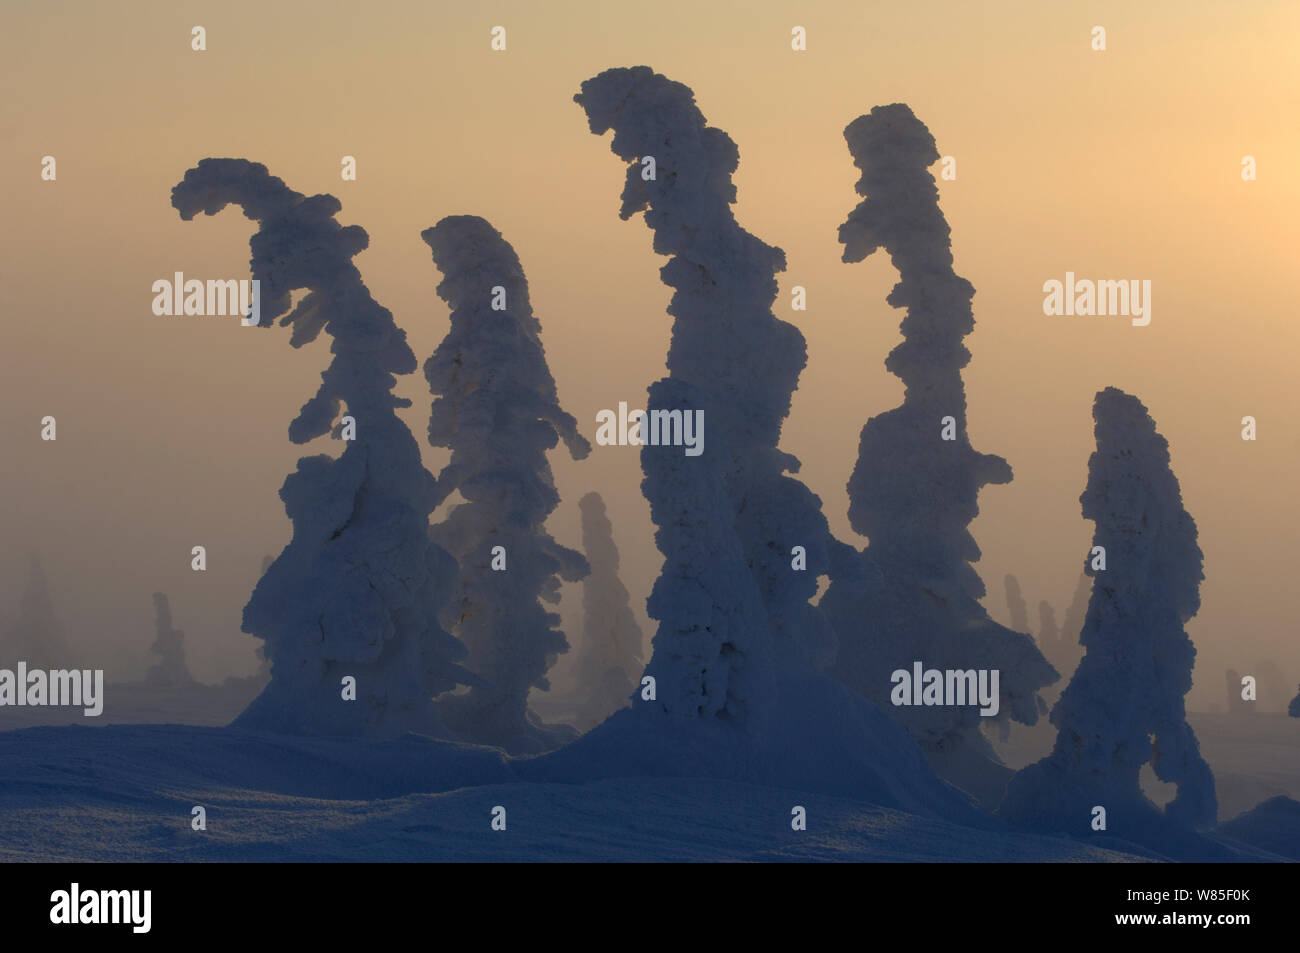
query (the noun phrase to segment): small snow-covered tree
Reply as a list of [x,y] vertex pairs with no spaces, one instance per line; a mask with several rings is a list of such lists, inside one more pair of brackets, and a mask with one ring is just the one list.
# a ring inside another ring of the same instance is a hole
[[579,728],[589,728],[626,705],[637,687],[642,667],[643,636],[632,612],[629,594],[619,577],[619,554],[603,499],[597,492],[589,492],[580,499],[583,546],[592,573],[583,582],[583,633],[576,670],[576,681],[581,700],[579,711]]
[[19,615],[8,627],[0,644],[0,666],[12,668],[17,661],[25,661],[31,669],[51,669],[72,665],[69,648],[55,613],[45,574],[38,555],[33,552],[29,558],[29,575],[21,598]]
[[[1050,716],[1059,733],[1052,754],[1019,772],[1011,781],[999,813],[1011,821],[1035,828],[1087,833],[1093,806],[1105,807],[1108,832],[1142,843],[1157,837],[1167,842],[1167,827],[1190,829],[1214,824],[1217,812],[1214,779],[1185,716],[1184,697],[1191,686],[1195,650],[1183,627],[1198,610],[1203,559],[1194,522],[1183,506],[1179,483],[1171,469],[1168,445],[1140,400],[1112,387],[1098,393],[1093,410],[1097,448],[1090,459],[1088,483],[1081,497],[1083,515],[1096,523],[1094,545],[1106,547],[1108,569],[1094,573],[1092,594],[1080,641],[1086,653]],[[1159,780],[1177,785],[1177,794],[1162,812],[1142,794],[1138,773],[1149,762]]]
[[856,190],[865,197],[839,229],[844,262],[857,262],[884,248],[901,278],[886,300],[906,312],[901,324],[903,339],[884,363],[905,385],[903,405],[870,418],[861,431],[859,455],[848,485],[850,525],[869,540],[868,561],[879,570],[864,588],[832,584],[820,603],[833,620],[840,643],[834,672],[844,683],[894,713],[930,756],[940,774],[981,798],[996,797],[1009,774],[981,733],[982,718],[976,706],[892,707],[892,671],[910,669],[915,661],[939,670],[997,669],[1000,673],[999,718],[1033,724],[1045,707],[1037,692],[1058,677],[1029,635],[994,623],[980,603],[986,589],[972,565],[982,555],[968,527],[978,513],[977,495],[982,485],[1009,483],[1013,473],[1004,458],[975,451],[969,439],[962,369],[971,357],[962,340],[973,330],[972,285],[954,272],[949,227],[939,206],[938,186],[928,167],[940,157],[932,134],[904,103],[877,107],[850,123],[843,133],[861,177]]
[[444,611],[444,621],[469,647],[467,666],[480,680],[464,695],[449,695],[439,702],[441,717],[464,738],[521,752],[534,752],[556,744],[565,736],[546,730],[528,710],[529,690],[550,688],[546,672],[568,647],[558,615],[542,605],[558,603],[561,580],[577,581],[589,570],[583,555],[557,543],[543,526],[560,500],[546,454],[562,439],[574,459],[585,458],[591,449],[572,416],[561,409],[540,336],[541,324],[532,312],[525,275],[514,249],[488,221],[474,216],[450,216],[422,233],[444,278],[436,290],[451,308],[450,331],[423,367],[434,399],[428,434],[431,445],[451,449],[451,459],[437,479],[442,497],[456,490],[466,502],[455,505],[431,535],[460,561],[457,592]]
[[[390,312],[374,301],[351,259],[369,244],[365,230],[336,222],[341,203],[330,195],[303,196],[268,174],[266,166],[239,159],[204,159],[173,189],[172,202],[186,221],[201,212],[212,215],[233,203],[259,225],[250,241],[252,277],[260,282],[261,328],[269,328],[276,318],[293,329],[289,344],[300,348],[325,330],[331,337],[332,362],[321,375],[322,384],[289,427],[289,439],[300,444],[331,433],[341,438],[340,408],[353,420],[341,454],[303,457],[279,492],[293,526],[293,539],[264,573],[244,610],[243,629],[263,640],[272,665],[271,681],[235,724],[292,733],[385,737],[411,730],[442,734],[431,699],[462,682],[464,646],[438,625],[438,616],[454,585],[457,566],[451,556],[428,537],[428,517],[439,497],[435,479],[423,468],[417,443],[395,411],[411,403],[394,395],[395,376],[415,370],[415,357]],[[290,294],[298,289],[307,292],[293,309]],[[355,698],[349,697],[346,680],[353,679]]]
[[1292,717],[1300,718],[1300,691],[1298,691],[1297,696],[1293,699],[1291,701],[1288,707],[1288,714]]
[[168,597],[163,592],[153,593],[156,618],[155,626],[156,636],[151,650],[160,660],[150,668],[146,676],[146,681],[157,686],[182,686],[194,682],[186,662],[184,648],[184,633],[173,627],[171,612]]

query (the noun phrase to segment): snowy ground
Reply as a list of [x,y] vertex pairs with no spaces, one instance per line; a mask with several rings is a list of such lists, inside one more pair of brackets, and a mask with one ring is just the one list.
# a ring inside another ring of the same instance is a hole
[[[849,798],[730,781],[663,778],[621,778],[574,784],[522,780],[529,763],[509,759],[494,749],[452,745],[415,737],[383,744],[292,738],[209,726],[228,721],[246,701],[218,691],[177,695],[141,688],[107,692],[106,713],[97,720],[59,709],[4,709],[1,719],[0,756],[0,860],[719,860],[1130,861],[1149,859],[1143,851],[1113,841],[1084,842],[960,826]],[[1300,838],[1300,720],[1277,716],[1192,715],[1190,719],[1216,776],[1223,819],[1233,818],[1277,795],[1289,795],[1223,827],[1220,833],[1255,848],[1296,857]],[[1045,754],[1054,734],[1020,729],[998,750],[1014,768]],[[191,831],[191,808],[206,807],[208,830]],[[497,805],[506,807],[507,831],[491,830],[491,811]],[[807,831],[791,830],[791,808],[807,809]],[[565,706],[542,702],[540,714],[561,721]],[[165,718],[190,720],[192,725],[130,724]],[[1160,784],[1153,782],[1149,794],[1161,801]]]
[[[172,726],[124,726],[103,728],[51,727],[0,733],[0,858],[7,860],[717,860],[1125,861],[1143,858],[1054,838],[975,830],[845,799],[731,782],[671,779],[619,779],[580,784],[517,782],[512,764],[491,749],[455,746],[419,739],[375,744],[285,738],[234,730]],[[208,830],[194,833],[190,826],[193,805],[206,807]],[[807,808],[808,830],[791,830],[791,808],[797,804]],[[507,830],[491,830],[491,811],[505,806]]]
[[[1198,739],[1203,756],[1215,775],[1220,821],[1227,821],[1280,794],[1300,801],[1300,720],[1280,714],[1225,714],[1189,713],[1188,720]],[[999,754],[1008,765],[1018,769],[1046,755],[1054,743],[1056,730],[1043,719],[1034,729],[1015,725],[1006,744],[990,738]],[[1172,795],[1174,787],[1161,784],[1147,767],[1143,773],[1145,792],[1157,803],[1164,804]]]

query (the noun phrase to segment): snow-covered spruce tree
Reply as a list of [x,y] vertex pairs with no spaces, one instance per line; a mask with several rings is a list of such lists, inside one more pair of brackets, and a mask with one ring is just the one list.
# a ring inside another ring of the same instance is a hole
[[1004,578],[1004,592],[1011,619],[1011,626],[1014,631],[1029,632],[1028,609],[1017,578],[1012,574],[1007,574]]
[[38,554],[32,553],[29,558],[29,576],[21,598],[19,615],[9,626],[0,640],[0,667],[12,668],[17,661],[25,661],[30,669],[50,669],[66,667],[72,664],[71,654],[61,626],[56,617],[46,578]]
[[592,573],[583,582],[583,632],[576,672],[577,690],[581,698],[578,727],[587,730],[628,704],[638,685],[643,665],[643,636],[631,609],[629,593],[619,577],[619,555],[603,499],[597,492],[589,492],[580,499],[583,546]]
[[979,706],[892,706],[893,671],[912,671],[914,661],[939,670],[997,669],[1000,673],[999,718],[1034,724],[1043,706],[1037,692],[1057,676],[1029,635],[996,624],[979,602],[986,590],[972,565],[981,553],[967,526],[978,515],[977,494],[982,485],[1010,482],[1012,469],[1001,457],[975,452],[968,437],[962,369],[971,357],[962,340],[973,330],[972,285],[954,273],[949,227],[938,204],[938,188],[928,167],[940,157],[933,136],[904,103],[877,107],[850,123],[844,134],[856,166],[862,171],[856,190],[865,197],[838,231],[845,262],[859,262],[883,247],[901,276],[886,301],[907,311],[900,325],[904,340],[887,356],[886,367],[905,382],[903,405],[868,420],[861,432],[859,457],[848,484],[850,525],[869,539],[868,558],[880,571],[863,590],[833,583],[820,603],[835,624],[840,649],[833,673],[845,683],[894,714],[930,756],[939,774],[984,800],[996,800],[1009,774],[981,734]]
[[[1107,569],[1097,570],[1080,642],[1086,652],[1050,718],[1059,731],[1052,754],[1018,773],[1010,782],[999,814],[1022,826],[1087,835],[1093,828],[1096,807],[1105,808],[1106,833],[1167,851],[1178,848],[1178,831],[1213,825],[1217,812],[1214,779],[1185,716],[1184,695],[1190,689],[1195,650],[1183,626],[1198,611],[1203,559],[1193,518],[1184,510],[1179,483],[1171,469],[1168,445],[1140,400],[1112,387],[1098,393],[1093,409],[1097,449],[1090,458],[1088,483],[1080,498],[1084,517],[1096,523],[1093,545],[1105,548]],[[1139,770],[1149,761],[1158,780],[1177,785],[1177,794],[1162,812],[1141,793]]]
[[532,312],[525,273],[513,248],[490,223],[476,216],[451,216],[421,233],[443,278],[436,291],[451,307],[449,332],[423,367],[434,399],[427,437],[433,446],[451,450],[450,461],[437,478],[441,498],[456,490],[464,498],[432,532],[433,538],[456,557],[461,569],[455,594],[444,611],[443,620],[469,647],[467,666],[480,679],[467,694],[445,696],[438,704],[443,720],[466,740],[496,745],[518,753],[534,753],[571,738],[573,732],[546,728],[528,709],[529,690],[550,688],[546,673],[568,646],[558,615],[542,605],[558,603],[561,580],[578,581],[589,572],[584,556],[555,542],[543,525],[560,500],[546,455],[562,439],[574,459],[587,457],[591,445],[578,433],[576,420],[561,408],[540,337],[541,325]]
[[1298,691],[1297,695],[1290,703],[1288,709],[1288,714],[1292,717],[1300,718],[1300,691]]
[[[629,165],[620,213],[624,220],[643,210],[658,253],[671,256],[660,275],[675,290],[668,311],[675,318],[667,363],[670,376],[650,386],[647,410],[702,411],[707,443],[700,457],[685,457],[681,447],[647,446],[642,451],[645,489],[658,530],[655,538],[668,561],[650,596],[649,613],[660,622],[653,668],[675,673],[660,686],[659,699],[668,710],[740,717],[745,704],[747,674],[768,677],[777,654],[827,661],[834,643],[829,629],[809,600],[817,593],[817,576],[837,573],[854,563],[854,550],[831,537],[819,499],[789,473],[798,471],[800,461],[778,449],[781,429],[806,360],[806,344],[797,327],[773,315],[777,272],[785,268],[785,253],[756,239],[736,222],[732,208],[739,151],[728,135],[706,123],[689,88],[643,67],[610,70],[585,83],[575,100],[586,110],[592,132],[614,131],[611,147]],[[708,624],[712,613],[737,621],[752,610],[716,604],[712,596],[739,595],[733,585],[707,579],[710,566],[725,576],[739,568],[750,574],[759,601],[751,612],[764,621],[754,628]],[[700,547],[731,549],[730,534],[740,545],[725,559],[700,565]],[[792,572],[792,547],[804,546],[808,569]],[[688,496],[683,481],[700,489],[700,496]]]
[[[456,566],[451,556],[428,537],[428,520],[438,497],[435,480],[422,466],[418,445],[394,410],[411,403],[393,396],[394,375],[415,371],[415,357],[389,311],[373,300],[351,258],[369,244],[365,230],[335,221],[341,203],[330,195],[302,196],[268,173],[265,166],[240,159],[204,159],[173,189],[172,202],[185,220],[235,204],[260,226],[250,240],[252,279],[260,281],[261,326],[292,325],[291,346],[300,347],[327,330],[333,356],[319,389],[289,426],[289,439],[300,444],[332,432],[343,439],[342,454],[303,457],[279,492],[293,526],[292,540],[259,581],[244,611],[243,629],[264,641],[273,674],[264,691],[235,722],[239,726],[293,733],[382,737],[413,730],[441,734],[431,699],[465,678],[457,663],[465,647],[437,624],[438,616],[454,585]],[[290,293],[301,288],[308,292],[291,312]]]
[[[708,125],[689,88],[643,67],[609,70],[583,83],[577,100],[596,135],[613,129],[611,149],[629,165],[620,214],[626,219],[643,210],[656,252],[670,257],[659,274],[674,291],[668,311],[674,319],[665,377],[649,387],[641,461],[657,546],[666,559],[646,607],[658,624],[652,653],[632,708],[617,712],[578,741],[526,767],[532,776],[562,779],[647,773],[738,778],[811,790],[842,792],[919,812],[972,818],[970,803],[936,778],[920,751],[891,719],[818,670],[833,654],[833,634],[812,600],[819,575],[862,574],[856,551],[831,537],[818,497],[790,474],[799,462],[777,446],[806,355],[805,341],[797,328],[772,313],[785,254],[745,231],[733,217],[739,149],[727,134]],[[665,431],[676,420],[702,425],[695,454]]]
[[153,593],[156,618],[156,638],[150,650],[159,657],[159,661],[150,668],[146,676],[146,682],[159,686],[184,686],[194,681],[186,663],[184,649],[184,633],[173,627],[171,612],[168,597],[163,592]]

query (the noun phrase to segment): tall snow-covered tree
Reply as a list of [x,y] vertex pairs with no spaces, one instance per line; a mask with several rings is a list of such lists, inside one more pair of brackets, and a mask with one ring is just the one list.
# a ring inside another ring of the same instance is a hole
[[[642,448],[643,483],[666,562],[647,607],[659,624],[651,668],[660,680],[659,702],[670,712],[741,719],[757,685],[771,679],[781,657],[827,662],[833,649],[833,634],[811,602],[820,576],[853,569],[854,551],[831,536],[818,498],[793,476],[800,462],[778,448],[782,425],[807,356],[800,330],[773,315],[777,273],[785,268],[785,253],[760,241],[737,223],[731,206],[737,199],[732,179],[740,154],[730,136],[707,123],[688,88],[642,67],[609,70],[586,82],[575,99],[585,110],[593,133],[614,132],[611,149],[629,164],[620,214],[624,220],[643,210],[654,235],[654,251],[671,257],[660,275],[675,291],[668,309],[674,320],[667,362],[669,376],[651,385],[646,409],[702,415],[707,444],[699,457],[684,457],[681,446],[647,446]],[[792,549],[803,546],[807,569],[792,572]]]
[[862,589],[833,583],[820,603],[834,622],[840,645],[834,673],[845,683],[893,713],[927,752],[941,775],[983,799],[996,798],[1009,775],[982,734],[978,706],[891,706],[892,672],[911,669],[915,660],[937,670],[997,669],[1000,673],[999,717],[1033,725],[1044,706],[1037,693],[1057,675],[1029,636],[994,623],[980,603],[986,589],[973,567],[981,553],[968,527],[978,513],[977,496],[982,485],[1010,482],[1012,470],[1003,458],[975,451],[968,436],[962,371],[971,357],[962,339],[973,330],[972,285],[954,273],[949,227],[939,206],[937,183],[927,168],[940,157],[933,136],[904,103],[878,107],[850,123],[844,134],[860,176],[856,189],[864,198],[838,230],[845,262],[859,262],[883,247],[901,277],[886,300],[906,312],[901,324],[903,340],[889,355],[884,365],[906,385],[902,405],[872,418],[862,427],[858,459],[848,484],[850,525],[869,540],[867,559],[879,570]]
[[184,633],[174,628],[168,597],[163,592],[153,593],[156,619],[155,623],[156,635],[151,651],[160,659],[149,669],[145,681],[158,686],[182,686],[194,682],[184,657]]
[[592,573],[583,582],[583,633],[576,673],[577,690],[582,699],[579,708],[579,727],[585,730],[602,721],[615,711],[626,706],[637,687],[642,669],[643,636],[633,614],[628,591],[619,577],[619,553],[613,537],[613,528],[602,497],[597,492],[589,492],[580,499],[583,546]]
[[[689,88],[643,67],[609,70],[583,83],[577,100],[596,135],[613,129],[611,148],[628,166],[621,217],[644,211],[655,251],[670,257],[659,273],[674,292],[668,309],[674,320],[665,377],[648,388],[646,442],[641,451],[643,483],[664,564],[646,607],[658,625],[642,689],[630,709],[619,711],[577,741],[526,766],[532,777],[568,780],[628,773],[726,777],[854,796],[954,818],[973,811],[968,801],[936,777],[920,750],[893,720],[818,669],[833,655],[833,632],[812,603],[819,575],[852,577],[864,571],[855,550],[831,537],[818,497],[794,477],[799,461],[777,447],[807,351],[802,334],[772,312],[785,255],[742,229],[732,211],[739,151],[727,134],[707,124]],[[702,425],[696,455],[686,455],[685,422]],[[682,421],[682,441],[671,440],[673,420]]]
[[[1098,393],[1094,406],[1096,449],[1090,460],[1088,483],[1080,499],[1084,516],[1096,523],[1093,545],[1105,548],[1107,569],[1096,571],[1081,640],[1085,653],[1050,718],[1059,731],[1052,754],[1020,771],[1010,782],[1000,812],[1007,819],[1029,827],[1086,834],[1092,829],[1095,807],[1105,808],[1106,832],[1138,842],[1169,848],[1171,828],[1189,830],[1214,824],[1217,812],[1214,779],[1185,716],[1184,697],[1191,686],[1195,649],[1183,626],[1199,609],[1203,559],[1193,519],[1184,508],[1179,483],[1172,470],[1168,445],[1140,400],[1112,387]],[[1177,794],[1162,811],[1143,795],[1138,774],[1148,762],[1159,780],[1177,785]]]
[[574,459],[587,457],[591,445],[578,431],[575,418],[561,408],[540,336],[542,327],[532,310],[525,273],[513,248],[491,224],[477,216],[450,216],[421,233],[443,278],[436,291],[451,308],[449,332],[423,367],[434,399],[427,437],[433,446],[451,450],[450,460],[437,478],[442,496],[457,490],[463,499],[431,533],[460,563],[458,586],[442,617],[470,649],[466,665],[480,680],[465,694],[449,695],[438,703],[443,719],[464,738],[526,754],[554,746],[572,735],[548,729],[527,709],[530,689],[550,689],[546,673],[568,646],[558,615],[543,606],[558,603],[561,581],[578,581],[589,571],[583,555],[556,542],[543,525],[560,500],[546,454],[562,440]]
[[[265,166],[240,159],[204,159],[174,188],[171,201],[186,221],[201,212],[212,215],[233,203],[259,225],[250,242],[252,279],[260,281],[261,325],[293,326],[289,344],[300,348],[325,330],[332,339],[330,360],[320,387],[289,426],[289,438],[298,445],[331,433],[344,442],[341,454],[303,457],[279,492],[293,526],[293,539],[260,579],[244,611],[243,629],[263,640],[272,665],[271,681],[235,724],[292,733],[386,737],[409,730],[443,734],[431,699],[462,682],[464,646],[440,626],[437,618],[455,583],[455,559],[428,537],[428,517],[440,496],[434,478],[423,468],[417,443],[395,411],[411,403],[394,396],[395,376],[416,370],[415,357],[389,311],[374,301],[351,259],[369,244],[365,230],[336,222],[340,202],[330,195],[303,196],[269,174]],[[294,307],[291,292],[307,291]]]
[[38,555],[32,552],[29,558],[29,575],[21,598],[19,615],[7,628],[0,642],[0,667],[12,668],[17,661],[25,661],[30,669],[52,669],[72,665],[71,653],[62,628],[55,613],[45,574]]

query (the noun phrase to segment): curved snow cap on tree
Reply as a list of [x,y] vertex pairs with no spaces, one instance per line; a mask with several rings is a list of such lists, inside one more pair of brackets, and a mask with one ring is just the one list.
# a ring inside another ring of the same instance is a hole
[[[280,178],[271,176],[265,165],[242,159],[202,159],[172,191],[172,204],[186,221],[201,212],[213,216],[232,203],[260,225],[250,242],[252,278],[261,282],[261,328],[282,315],[280,325],[294,327],[290,343],[296,348],[315,340],[323,328],[334,338],[334,360],[323,374],[321,387],[290,426],[290,439],[299,444],[328,433],[342,401],[354,416],[410,405],[410,401],[393,396],[394,374],[408,374],[416,369],[415,357],[389,311],[374,302],[351,259],[368,246],[368,234],[359,226],[343,226],[333,218],[342,209],[339,200],[327,193],[308,197],[288,188]],[[290,292],[307,288],[309,292],[291,313]]]
[[[444,277],[436,291],[452,307],[449,332],[423,367],[434,399],[428,434],[431,444],[451,449],[451,459],[438,478],[441,495],[457,489],[465,500],[432,530],[435,538],[458,558],[461,568],[457,591],[443,618],[469,645],[468,667],[483,679],[465,696],[451,696],[439,705],[445,720],[465,738],[523,753],[535,753],[567,739],[529,716],[527,701],[531,688],[548,689],[547,670],[568,647],[558,616],[540,605],[559,602],[560,580],[577,581],[590,571],[584,556],[555,542],[543,525],[560,500],[546,454],[562,438],[575,459],[586,457],[591,445],[578,433],[576,419],[561,409],[540,338],[541,324],[532,313],[524,271],[511,245],[485,220],[475,216],[451,216],[421,233]],[[504,547],[505,571],[495,571],[489,564],[496,546]]]
[[[1090,459],[1088,484],[1080,498],[1084,516],[1096,523],[1094,546],[1105,546],[1107,570],[1096,575],[1081,640],[1086,652],[1050,718],[1059,730],[1053,753],[1012,779],[1001,812],[1012,820],[1049,829],[1084,830],[1094,804],[1106,807],[1109,831],[1145,844],[1167,835],[1168,826],[1187,829],[1212,825],[1218,812],[1213,779],[1185,716],[1184,696],[1191,686],[1195,650],[1182,625],[1198,611],[1203,559],[1194,522],[1183,506],[1179,482],[1171,470],[1168,445],[1140,400],[1112,387],[1097,394],[1094,410],[1097,449]],[[1178,785],[1177,795],[1161,812],[1142,795],[1138,772],[1148,760],[1160,780]]]
[[[425,376],[440,394],[456,389],[456,381],[479,373],[474,389],[489,383],[499,397],[492,408],[512,413],[544,450],[554,447],[558,435],[576,461],[590,454],[591,445],[578,431],[576,419],[559,406],[556,385],[547,364],[540,336],[541,324],[532,311],[525,274],[513,248],[489,222],[475,215],[447,216],[421,233],[444,277],[435,290],[452,309],[452,328],[445,342],[425,364]],[[451,435],[465,425],[491,430],[493,421],[481,418],[462,420],[460,415],[480,413],[488,409],[487,403],[466,393],[434,400],[428,435],[433,446],[451,447]],[[497,311],[490,306],[497,287],[505,291],[505,309]],[[448,494],[455,484],[455,466],[444,472],[453,484],[442,491]],[[477,363],[473,368],[462,365],[468,349]],[[457,449],[470,453],[474,448],[465,443]]]
[[[986,594],[984,585],[969,563],[979,560],[980,550],[966,527],[978,515],[977,494],[982,485],[1011,482],[1012,469],[1002,457],[973,450],[966,428],[966,401],[960,371],[971,357],[961,340],[973,330],[972,284],[954,273],[949,227],[938,203],[938,187],[927,167],[940,157],[933,137],[905,103],[880,106],[849,124],[844,134],[856,166],[863,172],[855,188],[865,198],[838,229],[845,262],[857,262],[883,247],[901,276],[887,299],[890,305],[908,310],[900,326],[904,339],[888,356],[885,367],[905,382],[904,405],[869,420],[862,432],[859,459],[849,483],[851,526],[870,539],[874,556],[883,561],[893,556],[923,567],[933,579],[949,578],[976,600]],[[939,441],[942,419],[955,418],[955,441]]]
[[[659,700],[668,711],[740,719],[756,684],[770,680],[781,667],[778,654],[825,663],[833,652],[833,635],[809,600],[816,594],[818,575],[856,571],[856,553],[832,537],[817,497],[785,472],[798,472],[799,460],[777,449],[781,430],[807,356],[803,334],[771,311],[786,257],[739,226],[732,211],[739,151],[727,134],[708,125],[689,88],[643,66],[608,70],[583,83],[574,100],[584,109],[594,134],[613,129],[612,151],[629,164],[620,213],[625,219],[643,210],[658,253],[672,256],[659,273],[675,291],[668,309],[674,320],[667,364],[670,375],[650,387],[648,409],[704,413],[707,446],[701,458],[685,458],[673,448],[648,446],[643,449],[644,486],[658,530],[655,541],[668,560],[649,600],[649,613],[660,623],[649,673],[660,679]],[[797,545],[806,548],[807,571],[791,570],[791,551]],[[646,159],[654,158],[653,178]]]
[[[394,411],[411,403],[393,396],[394,374],[414,371],[415,358],[390,312],[374,301],[350,259],[368,244],[365,230],[334,221],[341,204],[329,194],[305,197],[270,175],[264,165],[241,159],[203,159],[172,191],[172,202],[185,220],[235,204],[260,226],[250,240],[252,277],[261,282],[261,316],[293,327],[290,344],[299,347],[326,331],[332,336],[332,359],[318,391],[289,427],[290,439],[299,444],[330,432],[342,402],[357,426],[337,459],[324,455],[302,458],[279,492],[294,529],[293,539],[260,580],[244,612],[243,629],[265,640],[273,675],[265,690],[236,721],[242,726],[308,734],[389,735],[409,730],[444,733],[433,712],[432,697],[456,686],[465,674],[456,664],[465,648],[435,622],[455,577],[455,561],[427,537],[427,519],[439,496],[434,479],[423,467],[416,442]],[[290,293],[301,288],[308,293],[290,313]],[[345,680],[355,680],[354,701]]]

